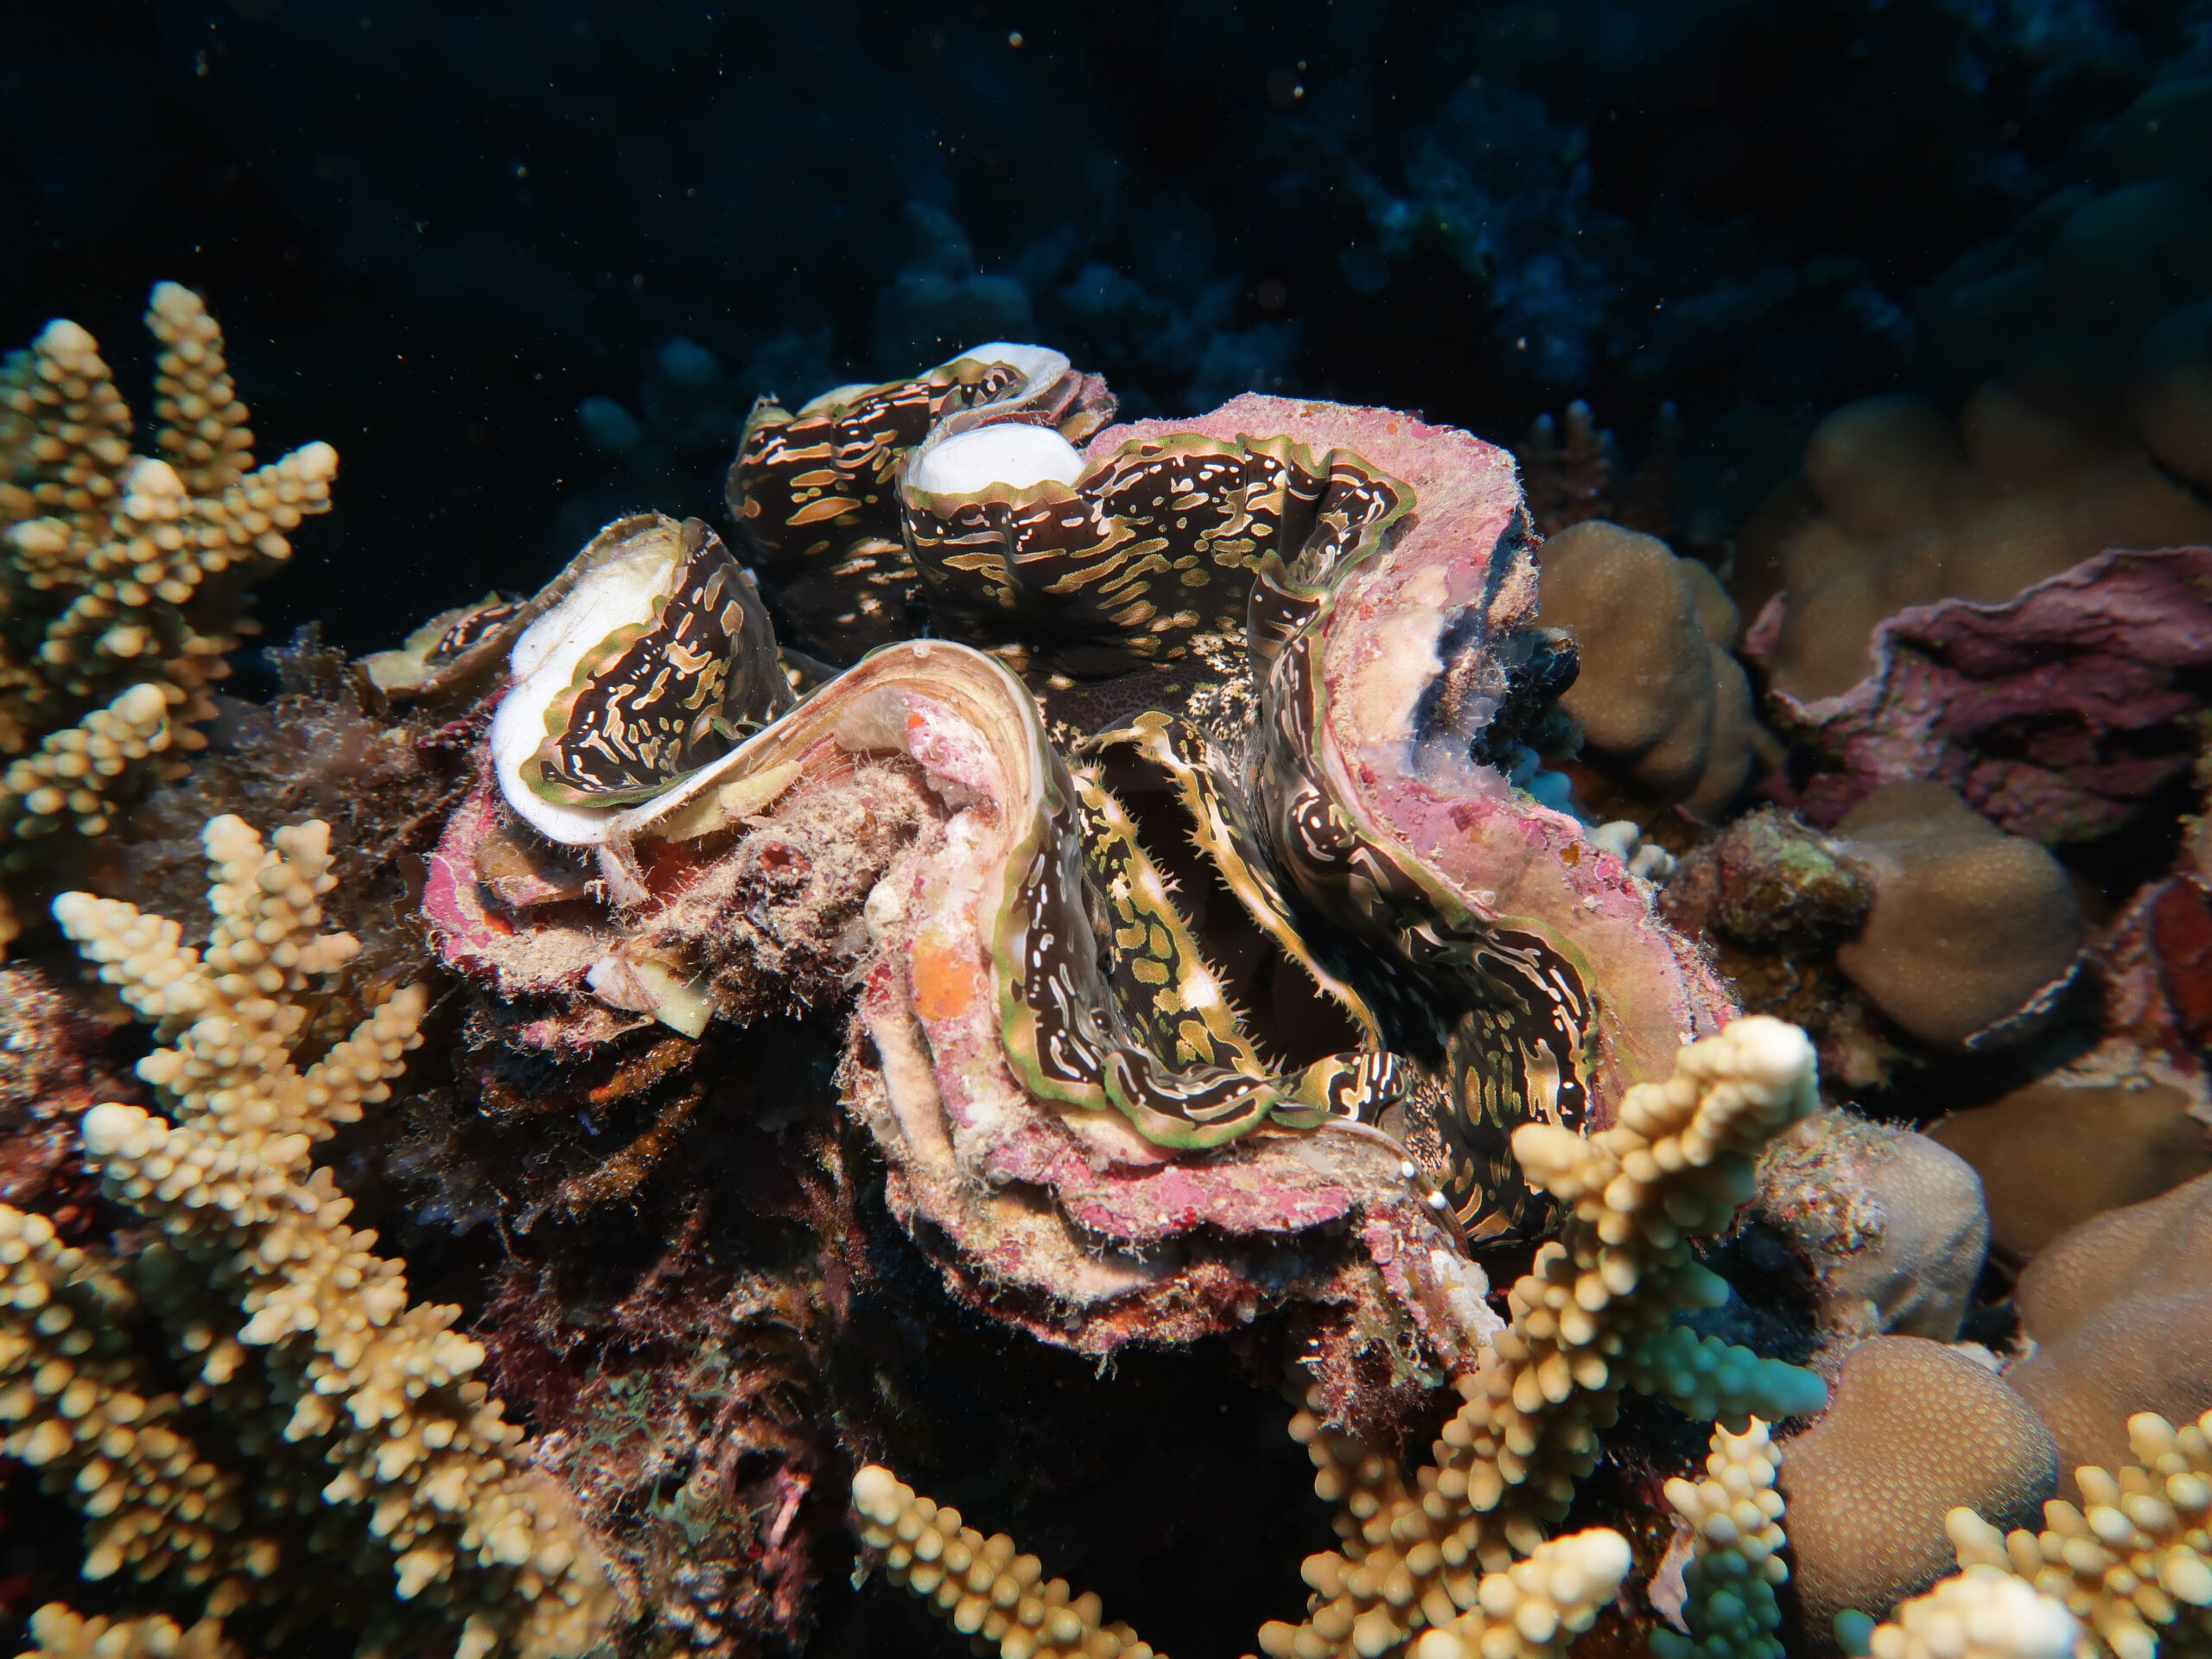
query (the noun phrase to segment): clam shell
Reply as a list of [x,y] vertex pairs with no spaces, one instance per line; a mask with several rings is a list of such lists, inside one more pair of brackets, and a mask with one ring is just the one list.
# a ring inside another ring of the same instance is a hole
[[510,660],[514,680],[493,720],[490,746],[502,790],[518,813],[552,840],[575,844],[605,840],[622,806],[652,798],[734,748],[744,734],[790,706],[793,697],[779,664],[772,626],[748,577],[725,546],[702,523],[652,516],[610,527],[626,531],[610,542],[606,532],[584,551],[557,604],[545,608],[514,643]]

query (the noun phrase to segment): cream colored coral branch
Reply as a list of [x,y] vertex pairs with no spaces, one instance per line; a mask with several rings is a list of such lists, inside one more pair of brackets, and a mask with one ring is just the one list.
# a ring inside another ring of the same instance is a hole
[[1341,1503],[1342,1552],[1310,1558],[1304,1571],[1315,1603],[1305,1624],[1264,1626],[1260,1643],[1271,1659],[1372,1659],[1425,1628],[1474,1608],[1479,1571],[1501,1572],[1538,1548],[1598,1456],[1599,1432],[1613,1423],[1632,1356],[1681,1308],[1713,1303],[1726,1287],[1691,1257],[1689,1240],[1721,1232],[1752,1189],[1752,1164],[1766,1141],[1818,1107],[1814,1052],[1802,1030],[1757,1015],[1681,1050],[1669,1081],[1629,1090],[1614,1127],[1586,1139],[1552,1126],[1526,1125],[1513,1135],[1513,1151],[1527,1175],[1573,1206],[1560,1240],[1545,1245],[1509,1295],[1513,1319],[1478,1370],[1458,1382],[1464,1402],[1409,1487],[1388,1461],[1313,1421],[1293,1422],[1319,1467],[1316,1491]]
[[1153,1659],[1154,1650],[1123,1624],[1104,1624],[1102,1605],[1095,1593],[1075,1594],[1065,1579],[1046,1580],[1039,1557],[1020,1554],[1008,1535],[985,1535],[965,1524],[958,1511],[917,1494],[881,1465],[869,1465],[856,1472],[852,1489],[853,1516],[862,1542],[879,1557],[890,1580],[932,1602],[956,1630],[987,1643],[1004,1659]]
[[219,1619],[206,1617],[187,1629],[162,1616],[111,1620],[105,1617],[84,1618],[58,1601],[43,1605],[30,1616],[29,1632],[35,1645],[18,1659],[240,1659],[238,1649],[226,1638]]
[[1891,1621],[1873,1630],[1867,1650],[1878,1659],[2067,1659],[2078,1654],[2081,1627],[2063,1605],[1999,1568],[1977,1565],[1937,1584],[1926,1594],[1901,1603]]
[[2139,1462],[2114,1472],[2091,1465],[2075,1471],[2084,1504],[2047,1502],[2044,1530],[2001,1533],[1969,1509],[1953,1510],[1946,1523],[1963,1570],[2006,1572],[2068,1610],[2088,1627],[2100,1648],[2120,1659],[2212,1654],[2212,1411],[2177,1429],[2157,1414],[2141,1413],[2128,1419],[2129,1441]]
[[160,755],[205,746],[194,726],[215,713],[207,689],[227,671],[223,658],[254,626],[243,614],[243,580],[285,562],[302,519],[327,510],[337,454],[328,444],[312,443],[257,467],[247,414],[227,372],[220,333],[197,295],[172,283],[154,289],[146,321],[158,344],[154,456],[134,453],[132,418],[91,334],[73,322],[55,321],[0,371],[0,754],[24,755],[0,788],[0,831],[32,840],[66,829],[90,836],[108,830],[114,802],[133,785],[176,763]]
[[[1124,1624],[1106,1624],[1096,1593],[1073,1594],[1065,1579],[1045,1580],[1039,1558],[1023,1554],[1007,1534],[985,1536],[965,1523],[958,1512],[918,1495],[880,1465],[858,1471],[852,1489],[855,1522],[863,1544],[878,1557],[891,1581],[931,1601],[953,1628],[1007,1659],[1149,1659],[1154,1651]],[[1454,1611],[1425,1635],[1415,1659],[1555,1659],[1612,1598],[1630,1561],[1627,1542],[1616,1533],[1599,1529],[1547,1542],[1529,1559],[1474,1583],[1467,1611]]]
[[1712,1438],[1705,1481],[1670,1478],[1663,1495],[1690,1532],[1693,1554],[1684,1575],[1687,1638],[1669,1630],[1654,1630],[1650,1645],[1655,1659],[1693,1659],[1693,1656],[1727,1656],[1729,1659],[1784,1659],[1775,1587],[1789,1580],[1783,1558],[1785,1502],[1775,1484],[1779,1463],[1764,1422],[1754,1418],[1742,1434],[1717,1427]]
[[12,761],[0,775],[0,828],[27,842],[69,826],[83,836],[105,835],[112,822],[113,794],[143,762],[171,747],[168,700],[161,685],[143,682],[120,693],[110,703],[86,715],[79,723],[47,734],[36,753]]
[[356,1513],[361,1531],[390,1557],[396,1595],[444,1606],[464,1626],[458,1659],[510,1643],[526,1657],[582,1652],[613,1617],[613,1594],[596,1550],[564,1491],[526,1470],[521,1433],[473,1374],[485,1357],[481,1345],[454,1331],[457,1307],[410,1304],[403,1262],[375,1254],[375,1236],[346,1225],[351,1203],[310,1158],[311,1145],[384,1097],[416,1045],[426,1000],[421,987],[397,992],[325,1055],[302,1070],[292,1052],[307,1015],[296,995],[356,954],[349,936],[321,933],[319,897],[332,887],[327,826],[315,822],[276,831],[270,847],[235,817],[207,825],[215,925],[205,951],[183,944],[178,925],[123,901],[66,893],[54,906],[62,927],[165,1041],[137,1069],[161,1092],[168,1118],[122,1103],[97,1105],[82,1120],[86,1157],[112,1194],[168,1232],[175,1253],[245,1313],[235,1341],[261,1353],[289,1412],[285,1439],[321,1442],[332,1472],[321,1496]]
[[[208,1462],[173,1422],[178,1399],[160,1390],[123,1329],[135,1300],[128,1288],[85,1253],[60,1243],[48,1218],[0,1205],[0,1422],[9,1426],[3,1446],[63,1490],[91,1522],[83,1576],[99,1580],[127,1568],[142,1580],[174,1571],[189,1584],[242,1572],[263,1577],[276,1565],[276,1543],[241,1534],[238,1478]],[[233,1589],[212,1598],[220,1606],[236,1603]]]

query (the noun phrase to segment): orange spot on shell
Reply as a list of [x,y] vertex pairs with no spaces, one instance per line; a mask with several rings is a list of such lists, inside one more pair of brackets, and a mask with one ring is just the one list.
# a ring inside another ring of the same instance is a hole
[[977,976],[972,961],[959,949],[925,939],[916,941],[908,953],[917,1013],[925,1020],[953,1020],[965,1015],[973,1005],[977,989]]

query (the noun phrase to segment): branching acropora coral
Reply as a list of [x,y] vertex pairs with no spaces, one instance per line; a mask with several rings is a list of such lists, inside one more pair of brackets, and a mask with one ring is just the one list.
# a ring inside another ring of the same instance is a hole
[[1691,1529],[1693,1557],[1685,1572],[1687,1637],[1671,1630],[1654,1630],[1650,1645],[1656,1659],[1783,1659],[1784,1649],[1777,1634],[1782,1618],[1774,1588],[1789,1579],[1783,1558],[1784,1502],[1775,1484],[1778,1459],[1764,1422],[1754,1417],[1742,1434],[1718,1427],[1712,1439],[1706,1481],[1670,1478],[1663,1489],[1668,1503]]
[[2044,1507],[2045,1526],[2039,1535],[2023,1529],[2003,1535],[1969,1509],[1953,1510],[1946,1526],[1967,1573],[2002,1570],[2061,1604],[2090,1627],[2101,1649],[2123,1659],[2212,1654],[2212,1411],[2194,1423],[2178,1428],[2154,1413],[2138,1413],[2127,1421],[2129,1442],[2139,1463],[2113,1471],[2087,1465],[2075,1471],[2084,1505],[2053,1499]]
[[[453,1330],[458,1307],[409,1304],[403,1263],[374,1254],[375,1236],[346,1225],[351,1203],[310,1160],[311,1147],[388,1093],[417,1036],[426,999],[419,986],[399,991],[304,1070],[294,1058],[308,1011],[300,995],[357,953],[350,935],[321,933],[318,897],[332,887],[327,826],[316,821],[276,831],[270,849],[241,820],[226,816],[207,825],[215,927],[204,950],[182,944],[177,923],[86,893],[65,893],[54,906],[63,928],[165,1042],[138,1065],[171,1116],[111,1102],[85,1114],[85,1154],[111,1194],[163,1229],[170,1248],[146,1255],[165,1301],[199,1306],[183,1350],[204,1356],[198,1382],[221,1402],[249,1353],[257,1351],[284,1442],[316,1444],[326,1466],[321,1502],[353,1517],[342,1541],[320,1529],[310,1544],[380,1553],[400,1601],[423,1598],[463,1624],[459,1659],[478,1659],[505,1642],[526,1656],[578,1654],[613,1615],[613,1594],[592,1542],[561,1489],[526,1471],[518,1429],[473,1375],[485,1351]],[[130,1431],[154,1411],[141,1378],[66,1299],[128,1298],[80,1252],[57,1253],[44,1222],[6,1212],[1,1255],[23,1286],[1,1318],[32,1369],[29,1388],[0,1397],[22,1410],[17,1440],[75,1469],[74,1488],[89,1515],[114,1517],[96,1537],[90,1572],[133,1560],[146,1575],[181,1559],[188,1580],[240,1566],[256,1578],[274,1571],[276,1548],[213,1536],[237,1526],[230,1485],[162,1428]],[[92,1364],[41,1386],[73,1343]],[[208,1325],[207,1303],[227,1298],[235,1323]]]
[[84,1618],[60,1603],[41,1606],[29,1619],[30,1636],[35,1645],[18,1659],[238,1659],[237,1648],[225,1638],[219,1623],[211,1617],[183,1629],[164,1616],[114,1620],[101,1617]]
[[[1001,1659],[1153,1659],[1154,1650],[1123,1624],[1105,1624],[1096,1592],[1075,1595],[1065,1579],[1043,1580],[1042,1564],[1003,1533],[987,1537],[964,1524],[959,1512],[919,1496],[881,1465],[861,1469],[852,1486],[855,1522],[864,1545],[878,1553],[891,1580],[931,1599],[956,1630],[996,1649]],[[1422,1659],[1554,1659],[1612,1597],[1630,1562],[1626,1540],[1610,1530],[1596,1529],[1546,1542],[1531,1558],[1477,1581],[1472,1605],[1428,1630],[1416,1653]]]
[[0,753],[23,755],[0,777],[0,835],[33,839],[67,827],[92,836],[107,830],[117,795],[165,750],[202,747],[190,723],[213,715],[206,689],[227,671],[222,658],[254,625],[240,613],[244,582],[289,557],[289,534],[304,516],[327,511],[337,455],[328,443],[311,443],[257,468],[247,413],[229,376],[219,330],[191,290],[167,282],[154,288],[146,321],[160,347],[156,383],[156,457],[133,453],[133,421],[91,334],[70,321],[56,320],[0,370]]
[[[1458,1382],[1464,1401],[1409,1489],[1387,1460],[1303,1415],[1292,1423],[1319,1467],[1316,1491],[1343,1503],[1344,1552],[1309,1557],[1303,1573],[1318,1595],[1306,1624],[1263,1625],[1259,1642],[1271,1659],[1374,1659],[1423,1628],[1473,1606],[1478,1567],[1500,1572],[1537,1548],[1597,1459],[1599,1433],[1615,1421],[1618,1395],[1679,1310],[1724,1299],[1726,1285],[1691,1258],[1689,1239],[1721,1232],[1753,1188],[1752,1165],[1767,1140],[1818,1108],[1813,1050],[1802,1032],[1776,1019],[1751,1016],[1681,1050],[1669,1081],[1629,1090],[1614,1127],[1586,1139],[1553,1125],[1529,1124],[1516,1131],[1511,1147],[1527,1176],[1574,1207],[1560,1239],[1544,1245],[1509,1296],[1513,1320],[1478,1368]],[[1821,1391],[1790,1369],[1781,1399],[1751,1402],[1763,1416],[1818,1408]],[[1764,1373],[1731,1358],[1729,1369],[1748,1379]]]
[[1,1449],[41,1471],[50,1485],[65,1484],[92,1522],[83,1576],[97,1581],[129,1567],[142,1580],[174,1571],[186,1584],[212,1586],[210,1608],[225,1612],[242,1598],[235,1574],[264,1575],[275,1564],[276,1545],[243,1534],[236,1473],[214,1467],[174,1424],[179,1397],[162,1391],[129,1335],[138,1300],[130,1287],[84,1251],[61,1245],[47,1218],[0,1205],[0,1293],[8,1311],[0,1319],[0,1420],[10,1427]]
[[1939,1583],[1927,1593],[1901,1603],[1892,1621],[1876,1628],[1868,1638],[1866,1650],[1877,1659],[2068,1659],[2082,1655],[2080,1626],[2061,1605],[2000,1570],[1978,1565]]
[[[1415,1640],[1418,1659],[1553,1654],[1607,1601],[1629,1566],[1626,1543],[1607,1532],[1546,1541],[1597,1452],[1597,1431],[1611,1424],[1637,1349],[1664,1332],[1677,1309],[1713,1302],[1721,1281],[1690,1258],[1689,1239],[1721,1231],[1753,1188],[1752,1164],[1767,1139],[1818,1109],[1813,1050],[1801,1030],[1770,1018],[1751,1017],[1680,1051],[1672,1078],[1629,1090],[1616,1126],[1587,1140],[1550,1125],[1522,1126],[1512,1150],[1529,1176],[1575,1206],[1561,1240],[1545,1245],[1510,1296],[1514,1319],[1480,1367],[1459,1383],[1465,1402],[1410,1484],[1395,1461],[1322,1422],[1317,1390],[1289,1426],[1317,1465],[1316,1493],[1337,1504],[1341,1550],[1308,1557],[1302,1573],[1316,1595],[1306,1623],[1263,1624],[1258,1644],[1273,1659],[1374,1659]],[[936,1563],[962,1529],[930,1531],[944,1511],[873,1467],[854,1486],[862,1537],[968,1631],[999,1643],[1005,1659],[1027,1659],[1047,1648],[1002,1617],[1037,1581],[1033,1558],[1015,1558],[1012,1540],[960,1537],[968,1578],[955,1585],[934,1565],[917,1581],[906,1562]],[[1113,1659],[1133,1637],[1115,1633],[1113,1648],[1084,1646],[1103,1629],[1087,1600],[1049,1650]],[[1791,1367],[1777,1378],[1788,1409],[1817,1409],[1821,1391]],[[1727,1364],[1743,1378],[1764,1375],[1731,1357]],[[1763,1445],[1764,1428],[1745,1431],[1745,1446]]]

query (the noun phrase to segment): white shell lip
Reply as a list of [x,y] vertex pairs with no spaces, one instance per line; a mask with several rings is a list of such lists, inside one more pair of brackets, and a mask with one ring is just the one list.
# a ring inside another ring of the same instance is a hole
[[1054,429],[1040,426],[1009,423],[982,426],[948,436],[918,454],[908,479],[909,487],[936,495],[968,495],[997,486],[1024,489],[1048,480],[1071,486],[1081,476],[1086,463],[1081,452]]
[[1025,376],[1024,385],[1010,401],[1017,401],[1055,383],[1071,369],[1070,360],[1064,353],[1039,345],[993,340],[963,351],[948,361],[969,360],[985,363],[1003,363],[1020,370]]
[[512,683],[494,715],[488,739],[498,781],[507,804],[536,830],[557,843],[577,845],[604,842],[618,813],[615,809],[577,807],[548,800],[530,788],[520,771],[545,740],[544,713],[550,701],[569,685],[580,660],[616,627],[650,620],[682,562],[680,543],[671,535],[588,572],[567,596],[525,630],[509,654]]

